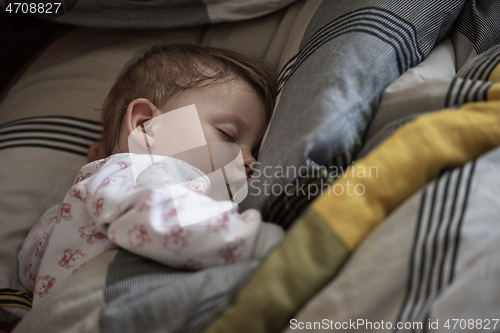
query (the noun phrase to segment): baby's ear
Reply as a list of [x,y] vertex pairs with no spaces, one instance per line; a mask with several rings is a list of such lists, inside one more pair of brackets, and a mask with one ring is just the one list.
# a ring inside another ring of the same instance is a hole
[[150,147],[154,144],[154,140],[152,134],[146,132],[145,125],[147,126],[148,122],[159,112],[155,105],[145,98],[138,98],[130,103],[127,108],[125,119],[127,128],[129,145],[129,152],[130,150],[130,145],[134,146],[138,145],[145,149]]
[[88,149],[87,154],[88,162],[91,162],[102,159],[107,157],[106,150],[102,142],[98,141],[93,143],[92,143],[90,147]]

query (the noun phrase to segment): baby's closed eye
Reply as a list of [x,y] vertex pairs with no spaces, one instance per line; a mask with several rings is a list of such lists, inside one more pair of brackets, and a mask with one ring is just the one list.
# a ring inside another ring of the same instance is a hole
[[227,130],[221,129],[219,128],[218,130],[223,140],[223,141],[228,142],[236,142],[234,136]]

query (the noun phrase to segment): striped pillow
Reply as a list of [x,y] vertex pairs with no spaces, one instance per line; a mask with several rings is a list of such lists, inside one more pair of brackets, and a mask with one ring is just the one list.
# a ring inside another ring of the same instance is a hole
[[98,122],[71,117],[59,116],[44,116],[15,120],[0,126],[0,212],[0,226],[1,230],[0,239],[0,305],[12,313],[22,316],[31,306],[31,297],[19,282],[17,257],[26,235],[46,209],[58,203],[72,185],[75,177],[82,165],[87,163],[86,153],[90,144],[99,138],[102,129]]

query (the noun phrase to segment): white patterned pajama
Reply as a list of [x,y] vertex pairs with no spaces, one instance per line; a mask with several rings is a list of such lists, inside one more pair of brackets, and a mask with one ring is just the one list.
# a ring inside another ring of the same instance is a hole
[[[284,234],[280,227],[262,221],[260,213],[256,210],[248,210],[240,214],[230,201],[214,201],[206,195],[210,189],[210,181],[201,171],[180,160],[167,157],[152,165],[150,155],[116,154],[105,159],[88,164],[82,167],[74,183],[61,204],[48,209],[27,236],[19,255],[21,283],[32,293],[34,306],[56,286],[94,257],[117,246],[137,254],[170,266],[189,269],[199,269],[210,266],[233,263],[240,260],[262,257],[281,240]],[[135,166],[149,167],[145,177],[134,179],[131,160]],[[201,220],[201,222],[181,227],[178,216]],[[183,184],[176,187],[175,203],[168,184]],[[208,219],[200,218],[204,216],[215,216]],[[221,214],[213,213],[226,210]]]

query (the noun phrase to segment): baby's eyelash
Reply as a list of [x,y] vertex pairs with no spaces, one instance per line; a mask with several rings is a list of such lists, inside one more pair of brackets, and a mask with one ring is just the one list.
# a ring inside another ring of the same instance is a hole
[[218,129],[219,132],[229,140],[229,141],[234,142],[234,139],[231,137],[233,136],[231,136],[222,130],[220,129]]

